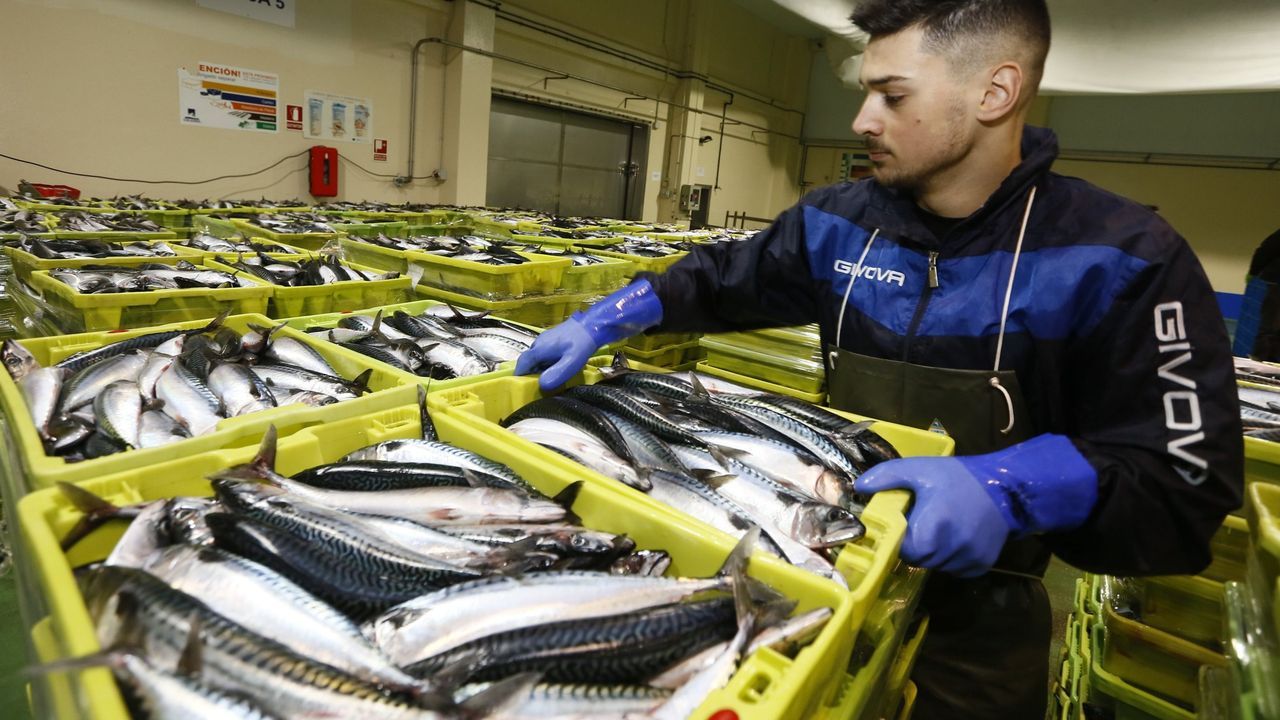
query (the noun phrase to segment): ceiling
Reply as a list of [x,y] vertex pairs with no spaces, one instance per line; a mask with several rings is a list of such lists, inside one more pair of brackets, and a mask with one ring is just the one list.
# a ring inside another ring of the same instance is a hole
[[[1054,26],[1054,40],[1041,88],[1043,92],[1090,94],[1224,92],[1280,90],[1280,0],[1048,0]],[[867,38],[847,20],[857,0],[734,0],[739,6],[796,35],[822,40],[833,69],[846,85],[857,86],[858,59]]]

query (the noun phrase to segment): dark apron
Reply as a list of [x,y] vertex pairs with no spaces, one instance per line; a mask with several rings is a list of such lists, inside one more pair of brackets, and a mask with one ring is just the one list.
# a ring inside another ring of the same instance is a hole
[[[925,720],[960,718],[977,719],[1042,720],[1046,711],[1051,615],[1046,591],[1039,579],[1048,563],[1049,553],[1036,539],[1008,542],[992,571],[978,578],[964,579],[939,572],[930,574],[920,604],[930,615],[930,625],[912,675],[918,694],[913,717]],[[956,442],[956,455],[985,454],[1030,438],[1030,421],[1015,373],[935,368],[869,357],[840,349],[828,354],[828,383],[831,407],[923,429],[939,423]],[[1009,400],[990,382],[993,375],[1009,393]],[[1010,404],[1016,421],[1007,434],[1000,432],[1008,426]]]

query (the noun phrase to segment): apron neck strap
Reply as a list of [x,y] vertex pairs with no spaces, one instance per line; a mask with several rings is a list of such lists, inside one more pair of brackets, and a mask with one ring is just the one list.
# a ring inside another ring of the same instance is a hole
[[838,316],[835,348],[841,347],[843,324],[851,289],[859,276],[865,259],[880,230],[876,228],[870,237],[857,262],[851,270],[851,276],[842,300]]
[[998,376],[1004,341],[1010,301],[1029,217],[1034,201],[1037,189],[1033,186],[1029,193],[1016,244],[1001,314],[1000,326],[996,349],[992,376],[990,380],[991,386],[1001,393],[1006,403],[1008,414],[1008,423],[1000,432],[1005,435],[1009,434],[1012,430],[1016,421],[1012,400],[1009,392],[1000,382]]

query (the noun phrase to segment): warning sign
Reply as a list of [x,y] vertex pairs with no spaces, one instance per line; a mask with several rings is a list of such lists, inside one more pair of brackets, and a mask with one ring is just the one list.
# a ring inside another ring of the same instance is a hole
[[287,129],[292,130],[303,130],[302,105],[286,105],[287,111],[286,115],[287,119]]
[[374,139],[373,145],[375,161],[387,161],[387,148],[388,142],[384,139]]

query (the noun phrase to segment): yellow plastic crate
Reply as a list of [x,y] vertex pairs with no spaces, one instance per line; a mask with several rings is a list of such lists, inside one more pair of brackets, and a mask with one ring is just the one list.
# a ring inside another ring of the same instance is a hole
[[678,345],[698,340],[701,336],[696,333],[657,333],[655,334],[645,334],[637,335],[627,339],[624,343],[625,347],[644,352],[649,352],[674,345]]
[[149,244],[166,243],[178,254],[174,256],[153,256],[69,259],[61,259],[53,260],[40,258],[17,247],[4,246],[3,251],[10,259],[15,275],[26,283],[33,271],[60,268],[77,268],[89,265],[110,265],[120,267],[134,267],[145,264],[176,264],[184,260],[196,263],[203,259],[205,253],[182,246],[173,240],[157,240],[149,236],[141,235],[132,239],[120,238],[109,240],[113,244],[127,244],[142,242]]
[[[263,254],[273,258],[298,255],[308,253],[302,248],[294,247],[287,244],[261,237],[251,237],[244,240],[271,248]],[[224,263],[235,262],[242,256],[250,255],[250,253],[232,252],[215,252],[200,250],[183,245],[189,251],[201,254],[206,259],[212,259]],[[185,241],[181,239],[175,242],[181,243]]]
[[774,354],[722,341],[713,336],[704,336],[700,341],[707,352],[706,364],[743,375],[754,377],[779,385],[808,393],[820,393],[825,386],[825,371],[821,361],[802,357],[795,354]]
[[[55,487],[28,494],[17,506],[24,540],[49,617],[36,623],[48,628],[50,655],[54,658],[80,657],[100,650],[90,617],[71,569],[105,558],[125,530],[123,523],[106,523],[64,554],[59,542],[82,516]],[[420,437],[419,410],[413,402],[377,412],[333,419],[279,439],[277,469],[287,475],[337,459],[355,449],[386,440]],[[262,425],[234,447],[190,454],[181,462],[162,468],[128,469],[81,483],[87,490],[120,505],[179,496],[210,496],[213,490],[205,477],[219,470],[252,460],[266,426]],[[98,668],[76,673],[49,674],[50,681],[67,683],[73,691],[67,695],[74,703],[69,714],[58,718],[125,719],[129,716],[109,669]]]
[[1088,703],[1107,709],[1116,720],[1197,720],[1194,711],[1148,692],[1133,685],[1105,668],[1101,661],[1107,628],[1100,622],[1091,629],[1092,657],[1089,667]]
[[704,360],[699,362],[696,367],[697,372],[703,373],[748,387],[764,391],[793,397],[820,405],[828,399],[824,389],[818,392],[808,393],[793,388],[775,384],[759,378],[749,376],[712,366]]
[[1210,566],[1201,573],[1203,577],[1220,582],[1232,580],[1244,581],[1246,572],[1246,563],[1250,542],[1250,531],[1249,524],[1243,516],[1228,515],[1211,540],[1212,560]]
[[[350,311],[371,307],[406,302],[415,297],[411,280],[403,275],[397,278],[366,281],[343,281],[321,286],[299,287],[271,285],[272,291],[267,313],[269,317],[277,319],[316,314]],[[207,266],[228,272],[238,272],[235,268],[215,260],[207,260]],[[299,263],[309,258],[305,255],[277,255],[278,259]],[[343,261],[346,265],[354,269],[371,274],[382,274],[378,270]]]
[[[69,208],[63,207],[56,210],[50,210],[46,212],[47,223],[56,237],[64,239],[91,239],[106,240],[118,238],[139,238],[158,239],[177,236],[171,231],[171,227],[180,227],[181,225],[172,226],[158,221],[156,223],[165,229],[150,232],[140,231],[98,231],[88,232],[65,230],[61,228],[61,214],[67,212],[78,212],[105,215],[128,214],[147,214],[141,211],[121,211],[111,208],[89,207]],[[182,214],[187,211],[177,211]]]
[[354,237],[372,237],[382,234],[395,237],[399,233],[403,233],[409,223],[402,221],[387,221],[385,222],[353,222],[332,223],[333,228],[341,233]]
[[[1280,644],[1276,637],[1276,618],[1266,618],[1265,596],[1259,597],[1257,591],[1237,582],[1226,582],[1224,632],[1226,645],[1229,649],[1227,670],[1239,704],[1240,716],[1246,720],[1267,720],[1280,716]],[[1280,590],[1280,582],[1275,587]]]
[[[342,234],[336,232],[332,233],[321,232],[307,233],[283,233],[270,230],[245,219],[236,218],[231,221],[238,231],[248,236],[261,236],[311,251],[318,251],[327,244],[337,242]],[[272,209],[271,213],[287,212],[281,209]]]
[[[368,308],[356,311],[347,311],[290,318],[283,321],[290,327],[302,332],[314,328],[334,328],[345,317],[355,314],[375,315],[380,309],[387,318],[397,311],[402,311],[411,315],[419,315],[430,307],[444,305],[438,301],[426,300],[415,301]],[[388,372],[399,374],[409,382],[421,384],[433,391],[453,388],[493,376],[491,373],[444,380],[429,379],[386,365],[369,357],[370,362],[386,368]],[[507,321],[536,333],[541,332],[541,329],[518,322]],[[499,364],[499,371],[515,367],[513,362]],[[321,338],[315,338],[316,342],[329,343]]]
[[[786,659],[775,656],[769,663],[749,662],[725,690],[715,693],[704,707],[735,707],[741,717],[810,717],[809,708],[816,709],[836,687],[854,638],[897,559],[897,554],[906,526],[906,492],[877,493],[862,515],[866,536],[843,547],[835,563],[851,589],[842,591],[836,584],[779,562],[781,568],[798,571],[812,588],[836,589],[837,594],[849,600],[849,614],[831,651],[825,652],[820,663],[812,656],[804,673],[786,672]],[[541,395],[535,377],[503,377],[501,372],[497,377],[454,390],[432,392],[427,400],[442,436],[455,438],[451,441],[509,464],[519,472],[522,466],[549,466],[559,468],[565,484],[577,478],[624,496],[632,512],[671,517],[727,550],[732,547],[733,539],[639,492],[593,472],[548,449],[522,439],[497,425],[497,421]],[[905,455],[951,455],[955,443],[948,437],[878,421],[873,428]],[[761,680],[747,681],[752,674],[772,677],[769,690],[759,691]],[[598,382],[600,373],[589,366],[584,382]],[[803,667],[803,653],[793,667]],[[865,419],[844,412],[855,420]],[[592,360],[603,365],[607,359]],[[781,703],[776,712],[773,703]]]
[[234,314],[256,313],[265,315],[272,292],[271,287],[254,279],[255,286],[218,289],[198,288],[139,292],[83,294],[51,276],[48,271],[32,271],[27,284],[44,300],[50,318],[63,332],[74,333],[137,328],[196,320],[209,320],[223,312]]
[[131,209],[117,209],[112,208],[111,212],[142,215],[158,225],[168,229],[173,229],[189,227],[192,213],[189,209],[176,208],[139,210]]
[[[246,233],[229,218],[215,218],[198,210],[193,212],[192,219],[192,227],[196,229],[221,238],[229,238],[241,235],[259,235],[259,233]],[[222,211],[208,211],[212,213]]]
[[1129,579],[1125,581],[1140,590],[1140,617],[1144,624],[1198,644],[1215,651],[1221,651],[1223,596],[1223,583],[1196,576],[1166,576],[1141,579]]
[[[518,241],[541,245],[560,246],[572,246],[590,250],[594,252],[601,249],[608,249],[625,241],[622,237],[602,237],[566,238],[548,235],[511,234],[512,239]],[[629,262],[635,256],[627,256]]]
[[533,295],[550,295],[559,292],[565,272],[573,265],[570,260],[517,251],[530,262],[519,265],[494,265],[434,255],[424,252],[386,248],[361,242],[354,238],[345,238],[341,243],[344,254],[354,261],[386,271],[400,272],[414,278],[417,285],[466,295],[492,301],[522,298]]
[[622,287],[634,275],[633,264],[630,260],[603,256],[585,247],[568,246],[574,251],[587,252],[598,257],[604,262],[592,265],[571,265],[565,268],[557,292],[569,294],[607,294]]
[[1101,655],[1094,658],[1109,673],[1129,684],[1193,710],[1198,698],[1198,675],[1202,665],[1226,666],[1225,657],[1191,642],[1141,623],[1121,617],[1108,606],[1104,608],[1098,629],[1102,631]]
[[1280,487],[1267,484],[1255,484],[1248,487],[1247,508],[1253,547],[1253,559],[1257,566],[1258,589],[1269,591],[1280,577]]
[[663,257],[648,257],[627,253],[614,249],[601,249],[593,251],[597,254],[606,257],[613,257],[628,260],[632,263],[632,276],[639,272],[661,273],[666,270],[687,255],[686,251]]
[[[908,626],[907,630],[910,634],[906,637],[886,676],[886,684],[888,691],[883,716],[887,717],[892,715],[891,711],[910,682],[910,677],[920,653],[928,628],[929,620],[927,615],[922,618],[913,631]],[[888,704],[890,700],[894,701],[893,705]]]
[[666,347],[661,347],[651,351],[642,351],[623,346],[622,351],[627,358],[641,362],[656,367],[672,369],[690,362],[696,363],[700,361],[702,353],[698,340]]
[[909,720],[913,715],[916,700],[918,693],[917,687],[913,682],[908,681],[903,691],[901,703],[895,716],[896,720]]
[[436,300],[464,309],[485,311],[502,318],[544,329],[558,324],[593,301],[596,296],[592,295],[571,296],[567,295],[535,296],[512,300],[491,301],[435,288],[418,285],[415,290],[420,297]]
[[[177,463],[204,452],[255,445],[267,425],[275,424],[283,436],[310,426],[413,402],[416,397],[416,384],[365,356],[329,344],[315,341],[299,331],[284,327],[275,337],[292,337],[311,345],[344,377],[353,378],[366,369],[374,369],[369,385],[373,393],[320,408],[296,405],[274,408],[220,421],[214,432],[161,447],[128,451],[71,464],[60,457],[46,455],[22,394],[7,372],[0,372],[0,400],[19,450],[27,479],[32,487],[47,487],[58,481],[75,482],[128,470],[163,467]],[[99,332],[20,341],[42,366],[56,363],[76,353],[152,332],[201,328],[208,321],[195,321],[116,333]],[[240,315],[227,318],[224,325],[238,332],[246,332],[250,325],[271,326],[271,320],[261,315]]]
[[1245,462],[1244,469],[1246,484],[1254,482],[1262,482],[1280,485],[1280,443],[1273,442],[1245,435],[1244,439],[1245,453]]
[[893,572],[886,578],[878,595],[868,610],[867,619],[855,632],[858,639],[854,646],[854,655],[848,667],[841,670],[838,691],[817,715],[828,720],[859,720],[876,717],[885,705],[894,701],[902,686],[893,687],[891,671],[901,655],[912,615],[918,603],[927,572],[899,562]]

